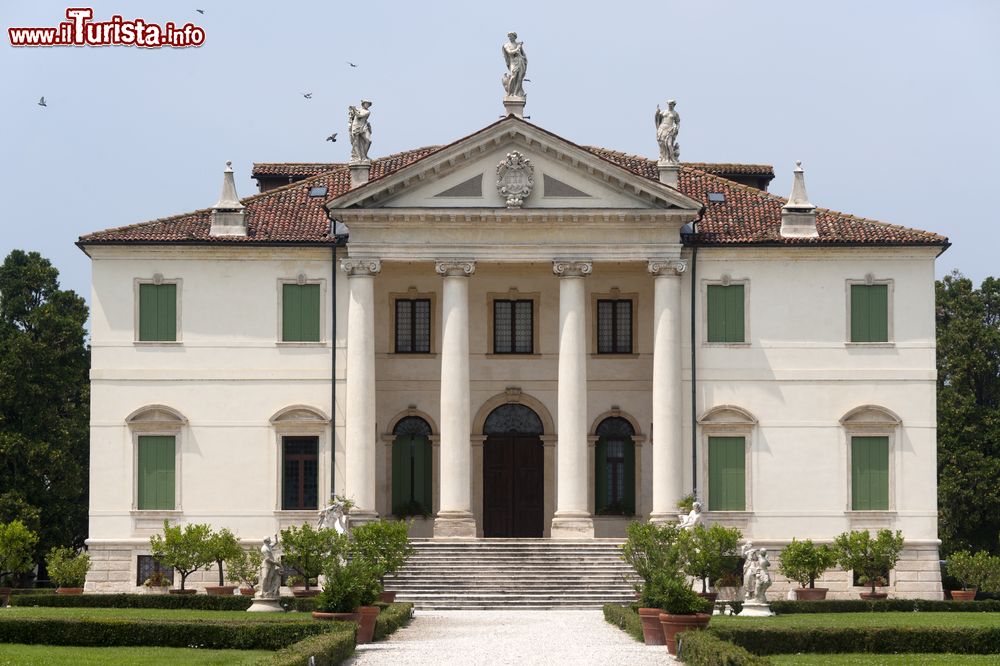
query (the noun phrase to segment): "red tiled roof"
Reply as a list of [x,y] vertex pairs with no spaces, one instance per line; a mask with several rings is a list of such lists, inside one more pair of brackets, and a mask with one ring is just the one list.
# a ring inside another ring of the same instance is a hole
[[286,177],[291,176],[310,177],[328,171],[346,166],[346,163],[254,163],[252,167],[251,178],[264,177]]
[[[705,204],[704,213],[695,233],[684,236],[685,243],[703,245],[948,245],[947,238],[941,235],[853,216],[821,208],[817,209],[818,238],[790,239],[780,237],[781,208],[787,200],[758,189],[740,184],[715,174],[773,175],[773,169],[767,165],[685,163],[680,166],[679,192]],[[323,204],[326,200],[342,195],[350,189],[350,175],[346,165],[335,163],[262,163],[254,165],[254,174],[272,177],[307,174],[311,168],[316,173],[294,183],[243,199],[248,229],[247,237],[210,237],[209,209],[93,233],[81,237],[79,244],[162,243],[248,243],[331,244],[335,242]],[[599,157],[652,181],[659,181],[656,160],[596,147],[584,147]],[[373,160],[370,179],[375,181],[439,150],[440,146],[429,146]],[[307,193],[314,186],[327,186],[327,197],[310,198]],[[708,202],[708,192],[724,194],[725,202]]]

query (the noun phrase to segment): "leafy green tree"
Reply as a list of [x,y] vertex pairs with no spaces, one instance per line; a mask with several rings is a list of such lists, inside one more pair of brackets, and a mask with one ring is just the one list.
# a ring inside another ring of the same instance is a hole
[[1000,436],[1000,278],[986,278],[977,290],[970,280],[955,272],[936,283],[937,309],[938,422],[939,530],[944,554],[962,550],[984,550],[997,553],[1000,530]]
[[742,534],[738,528],[729,528],[719,525],[708,527],[700,524],[692,529],[681,529],[678,538],[678,543],[681,553],[682,569],[685,574],[701,580],[703,594],[707,592],[706,585],[707,580],[715,581],[723,576],[730,568],[730,556],[737,551]]
[[[236,536],[226,527],[210,534],[205,544],[206,556],[216,563],[218,568],[219,586],[224,586],[224,572],[223,563],[240,556],[243,551]],[[238,580],[233,576],[230,570],[230,580]]]
[[212,533],[211,527],[206,524],[188,524],[183,527],[170,525],[168,521],[164,520],[164,534],[150,536],[151,552],[154,558],[162,564],[174,568],[181,576],[180,589],[184,591],[186,578],[197,570],[208,567],[214,561],[212,553],[206,548]]
[[641,592],[652,583],[653,578],[662,572],[671,572],[679,574],[681,557],[678,545],[679,529],[673,522],[660,525],[633,521],[627,526],[627,538],[622,547],[621,559],[630,565],[639,577],[641,584],[633,584],[634,590]]
[[229,578],[239,582],[246,587],[255,589],[259,583],[259,578],[263,557],[259,549],[255,548],[247,549],[240,548],[238,553],[233,553],[232,557],[225,562]]
[[310,589],[311,580],[317,578],[324,570],[339,542],[337,540],[338,534],[335,530],[326,528],[317,530],[307,523],[300,527],[292,526],[280,532],[280,543],[283,550],[282,564],[305,578],[305,589]]
[[876,585],[885,585],[889,583],[884,577],[885,573],[894,568],[904,544],[902,532],[897,530],[894,535],[889,529],[880,529],[873,539],[867,530],[845,532],[835,537],[834,548],[837,552],[838,562],[844,570],[853,570],[862,584],[871,586],[871,594],[876,592]]
[[837,554],[829,545],[816,546],[810,539],[799,541],[793,538],[792,542],[781,552],[779,570],[781,574],[790,580],[798,582],[802,588],[815,588],[815,579],[834,566],[837,560]]
[[7,523],[0,523],[0,586],[12,576],[29,571],[33,564],[33,557],[38,540],[38,536],[17,519]]
[[967,551],[959,551],[950,555],[947,560],[946,566],[948,574],[960,582],[963,590],[982,588],[985,592],[997,568],[998,557],[990,556],[986,551],[981,551],[971,554]]
[[41,564],[43,554],[54,546],[82,547],[87,534],[89,439],[89,381],[90,353],[85,341],[88,311],[84,300],[72,291],[59,289],[58,271],[38,253],[13,250],[0,267],[0,522],[18,519],[40,536],[32,554],[33,561]]
[[379,520],[360,525],[354,528],[351,533],[352,538],[351,551],[352,556],[362,559],[369,563],[378,575],[379,582],[384,585],[384,578],[399,571],[412,554],[414,550],[409,541],[408,532],[408,523],[403,521],[391,521]]
[[86,576],[90,568],[90,555],[85,552],[78,552],[68,547],[53,547],[46,556],[46,566],[50,579],[60,587],[77,588],[82,588],[85,583]]

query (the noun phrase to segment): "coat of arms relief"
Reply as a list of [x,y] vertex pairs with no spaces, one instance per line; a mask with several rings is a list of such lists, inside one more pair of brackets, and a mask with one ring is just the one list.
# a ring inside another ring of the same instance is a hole
[[520,208],[525,200],[531,193],[534,183],[534,168],[529,159],[517,151],[512,151],[497,165],[497,186],[499,194],[505,199],[507,208]]

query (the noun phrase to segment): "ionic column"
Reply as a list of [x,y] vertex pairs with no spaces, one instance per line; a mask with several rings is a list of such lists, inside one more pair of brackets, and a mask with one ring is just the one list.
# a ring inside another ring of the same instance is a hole
[[551,532],[553,538],[592,538],[594,533],[592,516],[588,502],[588,446],[587,415],[586,294],[584,278],[592,272],[592,263],[584,261],[553,261],[553,271],[560,279],[559,322],[557,461],[557,502]]
[[376,500],[376,405],[374,331],[374,276],[380,272],[381,264],[379,259],[344,258],[340,266],[348,275],[349,296],[347,326],[346,390],[349,397],[345,414],[345,494],[357,504],[349,513],[352,523],[377,519]]
[[476,525],[472,510],[471,475],[471,426],[469,344],[468,279],[475,271],[475,263],[471,261],[441,261],[436,263],[436,271],[443,276],[440,399],[440,503],[434,526],[434,536],[439,537],[476,537]]
[[677,519],[676,503],[683,494],[682,390],[681,385],[681,297],[680,276],[686,268],[686,262],[679,260],[653,260],[648,262],[648,270],[654,277],[652,413],[653,419],[652,446],[652,503],[651,522],[666,522]]

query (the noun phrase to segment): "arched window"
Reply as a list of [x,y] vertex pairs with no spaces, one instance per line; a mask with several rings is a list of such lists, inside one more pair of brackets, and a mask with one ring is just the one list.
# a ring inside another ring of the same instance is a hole
[[483,428],[484,435],[514,433],[529,435],[542,435],[544,431],[542,422],[538,415],[531,409],[524,405],[516,403],[507,403],[496,408],[487,416]]
[[392,512],[396,517],[413,516],[429,516],[432,510],[432,458],[430,438],[431,428],[425,420],[416,416],[407,416],[398,421],[393,430],[395,437],[392,447]]
[[602,421],[597,427],[596,432],[598,439],[595,448],[596,452],[595,471],[595,513],[599,515],[635,515],[635,448],[633,438],[635,432],[629,421],[620,417],[611,417]]

